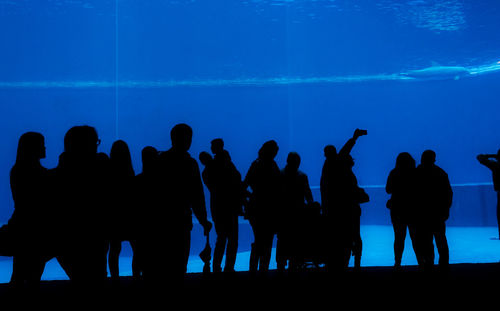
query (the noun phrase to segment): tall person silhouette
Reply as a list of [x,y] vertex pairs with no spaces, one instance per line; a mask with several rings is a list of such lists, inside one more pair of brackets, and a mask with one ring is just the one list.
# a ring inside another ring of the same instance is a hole
[[496,211],[498,231],[498,237],[500,240],[500,161],[500,148],[496,154],[481,154],[477,156],[477,160],[483,165],[490,169],[492,174],[494,189],[497,193],[497,206]]
[[222,271],[221,263],[225,252],[226,258],[224,272],[234,272],[238,246],[238,217],[242,214],[243,192],[243,187],[241,175],[232,162],[228,151],[224,149],[224,142],[220,137],[211,141],[211,150],[214,155],[213,160],[210,165],[206,166],[207,174],[203,174],[205,183],[210,191],[210,205],[211,213],[217,235],[213,261],[213,271],[218,272]]
[[270,261],[274,237],[278,230],[277,225],[281,214],[280,209],[281,190],[282,192],[280,169],[274,160],[279,149],[277,144],[273,139],[263,144],[258,153],[258,158],[251,164],[244,181],[244,185],[250,187],[251,191],[250,197],[245,210],[246,217],[249,221],[254,234],[254,243],[252,244],[250,258],[250,272],[254,274],[257,270],[266,275],[269,268]]
[[327,235],[331,245],[327,246],[326,265],[329,271],[340,272],[344,271],[348,266],[352,252],[355,257],[355,266],[359,268],[362,247],[359,229],[360,221],[361,209],[359,204],[365,202],[369,199],[364,191],[358,186],[357,179],[352,170],[354,163],[350,153],[356,142],[359,137],[367,134],[366,130],[355,129],[353,137],[348,140],[337,154],[335,146],[327,145],[324,149],[326,159],[322,171],[320,186],[322,207],[329,229]]
[[54,169],[55,191],[54,203],[57,209],[53,221],[58,233],[57,240],[58,245],[57,259],[72,281],[84,288],[93,288],[103,283],[107,276],[106,243],[108,236],[106,211],[109,207],[110,184],[109,175],[109,159],[106,154],[96,152],[100,143],[96,129],[90,126],[84,125],[82,126],[75,126],[68,130],[64,139],[64,152],[60,155],[58,166]]
[[48,202],[47,189],[48,175],[47,170],[40,164],[40,159],[45,158],[45,152],[44,135],[34,132],[27,132],[20,137],[17,152],[16,161],[10,172],[10,183],[14,204],[14,212],[7,225],[10,234],[13,238],[13,271],[10,283],[16,287],[26,285],[30,288],[37,288],[45,265],[45,248],[48,237],[44,228],[47,217],[47,206]]
[[207,236],[213,225],[208,221],[202,182],[198,164],[188,153],[192,142],[193,133],[191,127],[182,123],[174,126],[170,132],[172,147],[158,156],[157,176],[158,188],[156,209],[150,214],[148,234],[148,244],[154,247],[147,250],[147,257],[145,261],[145,278],[154,282],[169,280],[174,281],[182,281],[183,277],[187,270],[191,240],[191,231],[193,226],[192,217],[193,212]]
[[416,163],[412,156],[406,152],[402,152],[397,156],[395,168],[389,174],[386,185],[386,192],[391,195],[386,205],[389,210],[394,232],[394,266],[396,270],[401,268],[402,259],[407,231],[409,232],[413,248],[419,264],[423,263],[418,249],[418,245],[415,218],[415,210],[418,206],[415,206],[416,194]]
[[122,140],[117,140],[112,145],[110,153],[111,194],[109,211],[110,213],[108,219],[110,234],[108,262],[111,278],[114,282],[119,280],[119,257],[122,246],[122,241],[129,241],[133,251],[135,254],[135,240],[132,231],[134,227],[133,222],[133,209],[135,208],[133,198],[133,181],[135,176],[130,153],[129,148],[126,142]]
[[435,152],[431,150],[427,150],[422,153],[421,159],[421,163],[416,170],[417,189],[418,217],[419,221],[418,228],[419,252],[422,251],[423,264],[426,270],[431,269],[434,264],[434,239],[439,255],[439,267],[444,272],[448,271],[449,263],[449,250],[446,235],[446,221],[449,217],[450,209],[452,202],[453,193],[447,173],[435,164],[436,158]]
[[304,209],[307,204],[313,204],[313,198],[307,175],[299,170],[301,159],[299,154],[295,152],[290,152],[287,157],[287,163],[284,169],[281,170],[282,183],[283,187],[282,209],[283,213],[281,217],[278,232],[277,250],[276,253],[278,270],[283,271],[288,264],[289,269],[297,269],[300,261],[299,256],[304,254],[297,254],[297,247],[303,239],[298,233],[300,227],[303,226],[301,219],[304,215]]
[[134,194],[133,202],[135,207],[132,214],[135,220],[133,224],[132,238],[131,245],[135,245],[133,250],[132,271],[134,280],[142,280],[144,269],[144,253],[147,246],[147,231],[149,226],[148,219],[150,219],[155,207],[156,200],[155,197],[158,194],[156,176],[155,172],[159,153],[155,147],[148,146],[143,148],[141,153],[142,159],[142,172],[136,175],[134,182],[134,188],[132,191]]

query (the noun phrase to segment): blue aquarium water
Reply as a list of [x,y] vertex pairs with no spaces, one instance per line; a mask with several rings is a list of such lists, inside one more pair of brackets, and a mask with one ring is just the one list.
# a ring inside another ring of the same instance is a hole
[[[198,152],[209,149],[211,138],[222,137],[238,169],[245,175],[261,144],[268,139],[276,139],[280,148],[276,162],[283,167],[288,151],[297,151],[302,157],[301,169],[308,174],[315,200],[320,200],[318,189],[324,146],[331,143],[339,147],[352,135],[355,128],[367,128],[368,136],[361,138],[353,151],[356,164],[354,168],[360,184],[366,188],[373,200],[363,206],[363,225],[391,225],[385,202],[388,197],[382,188],[399,152],[408,151],[418,160],[423,149],[434,149],[437,154],[437,164],[447,171],[456,195],[448,224],[464,227],[491,227],[496,225],[495,213],[496,195],[491,184],[491,173],[474,158],[480,153],[495,153],[500,147],[499,115],[500,57],[500,4],[493,0],[379,0],[147,0],[0,0],[0,147],[0,223],[6,223],[13,211],[8,174],[14,162],[18,138],[24,131],[39,131],[46,137],[47,157],[42,163],[49,168],[54,167],[62,150],[64,133],[73,125],[88,124],[97,128],[101,140],[100,151],[108,153],[114,140],[123,139],[130,145],[136,173],[141,171],[140,150],[148,144],[163,150],[170,148],[169,131],[174,124],[185,121],[195,130],[191,154],[197,158]],[[203,239],[193,237],[193,255],[203,246]],[[252,237],[242,237],[241,252],[247,251]]]

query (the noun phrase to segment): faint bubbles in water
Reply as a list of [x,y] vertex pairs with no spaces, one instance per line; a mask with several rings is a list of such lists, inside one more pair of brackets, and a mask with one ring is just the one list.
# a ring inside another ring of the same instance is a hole
[[380,9],[394,13],[401,23],[414,25],[416,27],[430,30],[434,32],[453,31],[461,30],[467,27],[465,11],[463,2],[458,0],[413,0],[404,2],[391,0],[382,0],[377,5]]

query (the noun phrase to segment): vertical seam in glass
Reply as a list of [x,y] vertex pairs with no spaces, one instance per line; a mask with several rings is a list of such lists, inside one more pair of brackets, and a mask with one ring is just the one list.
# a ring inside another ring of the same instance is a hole
[[[293,144],[294,146],[293,119],[293,110],[291,98],[290,93],[291,88],[291,84],[286,84],[286,104],[288,115],[288,148],[291,152],[294,149]],[[292,6],[287,5],[285,9],[285,21],[284,19],[285,26],[285,44],[286,66],[286,78],[290,80],[290,46],[289,42],[290,38],[290,31],[289,27],[290,23],[290,7]]]
[[119,112],[118,93],[118,0],[115,0],[115,73],[114,82],[115,94],[114,98],[115,102],[115,136],[115,140],[119,139],[118,138],[119,124],[118,116]]

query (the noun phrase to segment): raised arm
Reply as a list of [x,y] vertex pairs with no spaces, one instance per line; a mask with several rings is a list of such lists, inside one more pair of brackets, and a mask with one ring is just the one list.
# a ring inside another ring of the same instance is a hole
[[348,140],[340,150],[338,154],[340,155],[338,156],[345,156],[349,155],[357,140],[360,136],[367,135],[367,131],[366,130],[356,129],[354,132],[353,137]]

